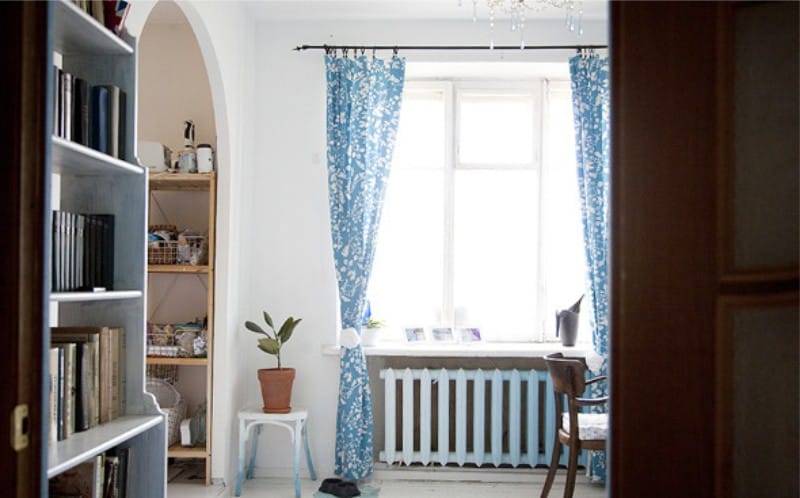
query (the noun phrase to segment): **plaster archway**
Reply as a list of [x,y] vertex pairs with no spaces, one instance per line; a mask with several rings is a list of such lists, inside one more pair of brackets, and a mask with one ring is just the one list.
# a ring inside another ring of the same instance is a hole
[[[227,328],[227,323],[232,315],[228,307],[231,284],[229,278],[233,271],[231,224],[225,222],[225,218],[230,216],[235,207],[231,203],[235,172],[233,171],[235,142],[231,129],[230,104],[226,96],[223,73],[218,55],[218,51],[207,24],[208,14],[202,13],[198,7],[189,2],[176,3],[194,34],[205,64],[213,110],[213,117],[216,129],[217,192],[216,268],[214,327],[215,332],[214,353],[216,358],[225,357],[228,353],[227,341],[221,336]],[[232,469],[229,457],[232,453],[231,442],[217,435],[226,434],[230,423],[231,412],[226,407],[230,405],[224,394],[229,391],[226,387],[228,381],[226,375],[214,374],[212,389],[216,395],[212,416],[212,442],[211,476],[229,481]],[[139,39],[157,2],[136,2],[128,15],[126,26],[130,34]],[[137,100],[138,105],[143,104]]]

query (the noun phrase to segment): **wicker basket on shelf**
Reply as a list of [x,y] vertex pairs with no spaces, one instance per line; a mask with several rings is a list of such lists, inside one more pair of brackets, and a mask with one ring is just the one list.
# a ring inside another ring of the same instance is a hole
[[178,251],[177,228],[173,225],[151,225],[149,228],[149,233],[160,237],[156,240],[150,240],[148,243],[148,264],[153,265],[172,265],[176,264]]

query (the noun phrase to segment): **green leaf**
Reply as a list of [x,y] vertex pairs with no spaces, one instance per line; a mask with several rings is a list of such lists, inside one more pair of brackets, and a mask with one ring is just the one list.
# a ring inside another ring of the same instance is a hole
[[263,314],[265,322],[274,330],[274,327],[272,319],[270,315],[265,311],[263,311]]
[[278,356],[280,349],[280,345],[276,339],[270,338],[258,339],[258,347],[263,351],[269,354]]
[[291,317],[289,317],[284,323],[278,333],[278,337],[282,344],[288,341],[291,337],[296,326],[303,320],[301,319],[296,319],[296,320]]
[[250,321],[245,321],[245,325],[247,329],[253,332],[262,334],[268,337],[270,337],[259,325],[255,323]]

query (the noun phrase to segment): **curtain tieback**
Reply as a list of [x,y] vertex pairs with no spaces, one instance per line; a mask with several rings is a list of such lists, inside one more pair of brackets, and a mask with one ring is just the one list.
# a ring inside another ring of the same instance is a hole
[[349,327],[342,330],[341,337],[341,346],[351,350],[361,343],[360,336],[355,328]]

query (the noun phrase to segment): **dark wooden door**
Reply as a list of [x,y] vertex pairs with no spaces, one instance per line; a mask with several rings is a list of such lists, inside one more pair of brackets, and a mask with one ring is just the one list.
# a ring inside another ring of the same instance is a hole
[[616,497],[658,497],[797,496],[798,470],[798,203],[797,2],[645,2],[621,1],[611,3],[612,226],[610,495]]
[[[43,283],[46,279],[44,222],[47,208],[45,192],[45,169],[47,148],[46,115],[46,96],[50,59],[47,42],[48,2],[0,2],[0,66],[3,70],[0,86],[0,212],[3,230],[0,240],[0,264],[2,268],[0,327],[2,334],[0,358],[5,378],[0,392],[2,427],[0,431],[0,496],[34,497],[41,496],[44,482],[43,471],[47,444],[41,440],[44,433],[43,421],[48,416],[42,402],[43,388],[42,366],[45,316]],[[27,434],[27,443],[14,437],[11,429],[16,408],[22,432]]]

